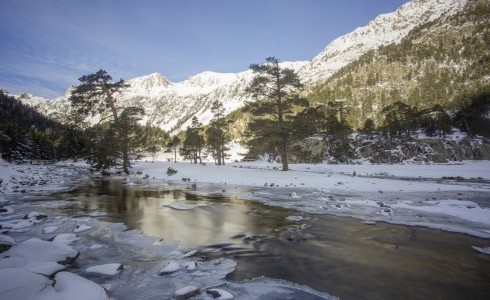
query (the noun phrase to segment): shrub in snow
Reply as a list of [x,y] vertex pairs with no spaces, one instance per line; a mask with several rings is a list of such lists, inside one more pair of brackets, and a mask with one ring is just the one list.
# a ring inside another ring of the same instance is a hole
[[167,172],[166,172],[168,176],[171,176],[177,173],[177,170],[173,169],[175,168],[169,167],[168,166]]

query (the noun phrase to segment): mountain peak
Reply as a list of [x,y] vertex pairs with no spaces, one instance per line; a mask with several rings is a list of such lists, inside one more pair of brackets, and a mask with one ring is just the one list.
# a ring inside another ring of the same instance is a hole
[[157,72],[151,74],[131,79],[127,81],[133,88],[144,89],[149,89],[159,87],[166,87],[170,85],[170,81],[168,81],[166,77],[161,74]]

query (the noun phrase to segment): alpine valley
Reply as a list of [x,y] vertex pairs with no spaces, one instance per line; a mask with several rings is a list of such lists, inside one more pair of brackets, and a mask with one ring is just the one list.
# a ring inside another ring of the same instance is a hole
[[[486,0],[412,0],[391,13],[380,15],[366,25],[332,41],[325,49],[310,61],[282,62],[282,66],[295,70],[305,86],[304,95],[312,105],[342,100],[348,109],[347,119],[353,129],[360,129],[369,117],[377,125],[381,125],[383,108],[397,101],[401,101],[420,110],[426,109],[438,104],[450,112],[458,109],[472,98],[490,91],[490,3]],[[117,97],[118,105],[142,107],[146,113],[142,123],[159,127],[173,135],[186,129],[194,115],[205,125],[212,119],[211,104],[217,99],[223,104],[227,114],[234,112],[230,118],[235,118],[234,138],[238,138],[243,132],[246,114],[240,111],[247,101],[254,101],[245,91],[253,77],[252,70],[237,73],[225,73],[205,72],[190,77],[185,81],[174,83],[167,80],[164,75],[157,73],[128,80],[130,87]],[[64,96],[49,100],[24,94],[16,96],[39,112],[64,123],[70,111],[69,99],[72,88],[68,88]]]

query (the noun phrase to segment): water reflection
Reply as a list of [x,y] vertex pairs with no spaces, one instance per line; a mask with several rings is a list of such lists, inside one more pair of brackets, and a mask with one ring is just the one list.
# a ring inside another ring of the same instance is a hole
[[489,241],[462,235],[421,228],[384,224],[366,225],[355,219],[303,214],[305,218],[302,222],[310,227],[301,229],[300,225],[286,220],[287,216],[300,214],[295,211],[269,207],[256,203],[224,198],[192,195],[180,190],[173,190],[169,187],[145,189],[127,189],[119,181],[95,181],[84,184],[68,196],[79,200],[80,205],[69,207],[69,213],[85,213],[91,211],[105,211],[109,221],[124,222],[129,228],[142,230],[145,234],[163,238],[169,241],[180,241],[187,247],[200,249],[200,255],[228,257],[238,260],[237,270],[231,275],[231,279],[240,280],[263,276],[284,279],[311,287],[347,299],[490,299],[490,258],[474,253],[470,246],[488,246]]
[[[72,192],[72,196],[80,202],[79,206],[69,208],[75,213],[82,211],[103,211],[108,213],[108,219],[112,221],[123,221],[129,228],[142,230],[145,234],[162,238],[168,241],[177,241],[190,248],[197,248],[204,245],[220,243],[227,241],[232,237],[246,232],[253,235],[271,235],[275,227],[287,225],[286,220],[270,217],[260,221],[254,211],[259,210],[257,205],[239,200],[225,199],[217,197],[203,197],[192,195],[181,190],[157,190],[127,189],[117,180],[102,180],[88,182]],[[179,209],[178,205],[187,205],[185,210]],[[176,208],[172,208],[175,204]]]

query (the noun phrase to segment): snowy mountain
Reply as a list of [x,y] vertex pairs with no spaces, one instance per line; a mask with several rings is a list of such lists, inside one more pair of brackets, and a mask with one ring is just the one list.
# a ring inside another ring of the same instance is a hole
[[312,61],[298,70],[304,82],[313,83],[322,80],[326,80],[338,70],[370,50],[379,48],[381,46],[399,42],[406,36],[417,26],[434,20],[442,16],[446,16],[454,14],[462,10],[468,0],[413,0],[399,7],[395,12],[380,15],[370,22],[366,26],[360,27],[350,33],[336,39],[329,44],[322,52],[312,59]]
[[[203,124],[207,124],[212,118],[210,110],[211,103],[215,100],[220,100],[224,105],[228,113],[243,106],[246,101],[251,100],[245,89],[254,75],[249,70],[238,73],[226,73],[204,72],[177,83],[170,82],[163,75],[156,73],[128,80],[131,87],[118,97],[118,102],[124,106],[138,106],[145,109],[146,115],[143,121],[162,128],[167,131],[176,132],[186,128],[192,117],[196,116]],[[300,78],[306,85],[307,89],[319,82],[323,82],[341,68],[354,61],[369,50],[376,49],[382,46],[398,42],[417,26],[436,19],[442,16],[456,13],[465,7],[466,0],[414,0],[403,5],[394,12],[379,16],[365,26],[358,28],[352,32],[333,41],[318,55],[310,61],[296,62],[282,62],[283,67],[291,68],[298,72]],[[70,88],[64,96],[48,101],[40,101],[32,99],[26,101],[41,111],[63,121],[63,113],[67,113],[70,109],[68,100],[70,93]]]

